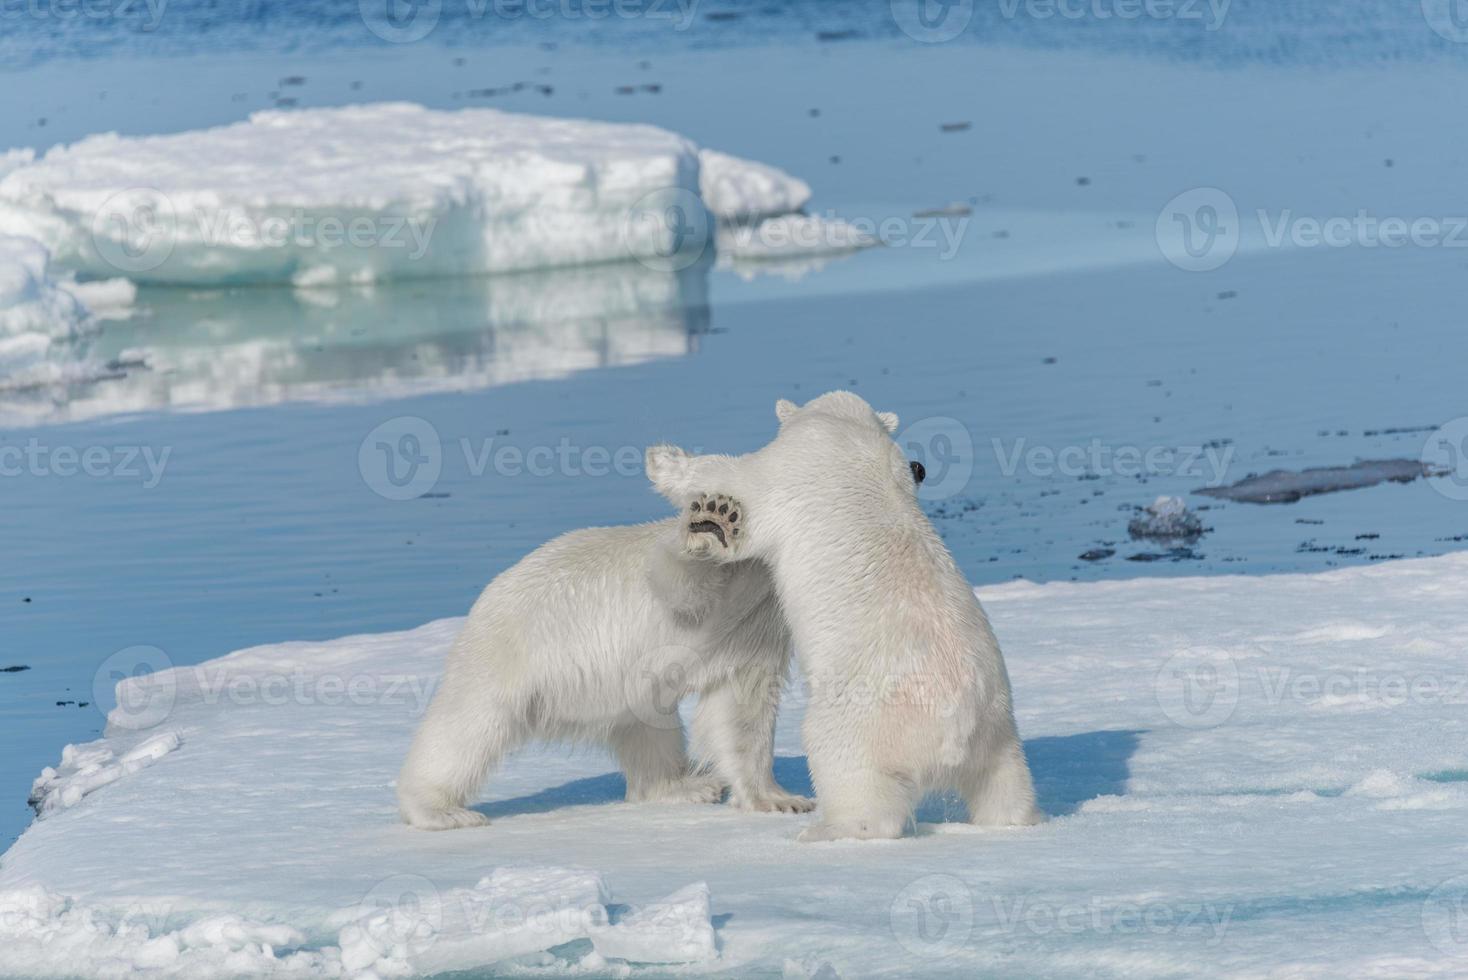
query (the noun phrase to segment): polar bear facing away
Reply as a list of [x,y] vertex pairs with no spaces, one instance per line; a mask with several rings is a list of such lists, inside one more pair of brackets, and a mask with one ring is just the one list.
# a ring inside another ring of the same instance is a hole
[[[699,502],[699,519],[573,531],[542,546],[490,583],[474,606],[447,659],[444,675],[401,769],[396,790],[402,819],[417,828],[441,830],[486,824],[488,818],[465,807],[503,756],[534,738],[608,744],[625,774],[629,801],[717,802],[726,787],[733,805],[753,810],[809,811],[814,803],[781,790],[772,778],[774,723],[791,644],[768,571],[760,562],[724,560],[739,537],[743,517],[736,502],[712,497]],[[676,705],[689,692],[701,695],[693,724],[694,747],[705,766],[691,768]]]
[[649,474],[659,491],[686,510],[690,525],[699,520],[701,494],[718,491],[741,500],[743,528],[718,560],[760,559],[770,566],[811,693],[802,732],[821,818],[801,836],[806,840],[897,837],[903,833],[925,791],[955,788],[966,799],[972,823],[996,826],[1033,824],[1044,818],[1036,808],[1031,777],[1013,719],[1009,681],[998,645],[978,600],[917,503],[914,472],[891,436],[899,423],[850,392],[832,392],[799,407],[784,399],[775,406],[781,429],[769,446],[745,456],[690,456],[670,445],[649,450]]

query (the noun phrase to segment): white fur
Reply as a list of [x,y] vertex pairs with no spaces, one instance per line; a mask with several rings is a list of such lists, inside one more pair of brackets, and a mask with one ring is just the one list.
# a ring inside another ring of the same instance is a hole
[[908,462],[889,434],[897,428],[897,416],[877,413],[855,394],[834,391],[800,407],[782,399],[775,408],[782,428],[772,443],[747,456],[684,456],[650,474],[659,491],[680,505],[699,492],[721,492],[738,498],[748,507],[739,546],[720,560],[759,558],[769,564],[812,695],[802,731],[821,816],[802,839],[887,838],[902,835],[921,796],[929,790],[957,789],[967,801],[971,822],[983,825],[1021,825],[1039,822],[1031,777],[1013,719],[1009,681],[996,640],[975,595],[920,508]]
[[[710,534],[695,534],[681,518],[645,525],[573,531],[542,546],[489,584],[475,605],[448,658],[445,674],[401,769],[397,787],[401,817],[416,828],[447,829],[486,824],[487,817],[466,808],[488,773],[505,755],[533,738],[608,743],[626,775],[628,800],[716,802],[727,786],[732,804],[749,809],[800,812],[813,808],[811,801],[784,792],[772,779],[773,730],[778,698],[789,665],[789,637],[767,570],[757,562],[728,561]],[[693,724],[693,745],[705,768],[691,767],[673,705],[689,692],[701,696]],[[660,449],[648,455],[648,472],[662,475]]]

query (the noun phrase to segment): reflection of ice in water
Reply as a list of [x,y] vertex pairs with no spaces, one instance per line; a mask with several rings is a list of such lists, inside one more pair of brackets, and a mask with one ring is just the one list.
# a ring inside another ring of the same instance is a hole
[[467,390],[687,354],[707,325],[707,265],[670,273],[622,264],[473,279],[419,281],[343,290],[248,288],[203,291],[160,288],[139,295],[140,315],[70,344],[55,345],[50,355],[71,366],[56,383],[0,391],[0,425],[69,421],[121,413],[162,410],[206,411],[293,401],[369,401],[437,391]]

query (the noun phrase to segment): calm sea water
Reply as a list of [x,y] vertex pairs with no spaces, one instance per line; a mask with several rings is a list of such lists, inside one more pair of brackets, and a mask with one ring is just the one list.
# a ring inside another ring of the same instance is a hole
[[[974,582],[1299,571],[1461,548],[1468,512],[1449,480],[1385,486],[1272,507],[1214,503],[1190,555],[1142,562],[1160,548],[1126,536],[1137,505],[1257,471],[1421,454],[1436,427],[1468,414],[1460,373],[1468,355],[1460,295],[1468,258],[1454,247],[1269,248],[1261,229],[1282,217],[1369,214],[1452,221],[1468,153],[1443,97],[1462,86],[1461,52],[1411,6],[1234,3],[1221,26],[1006,16],[983,3],[953,44],[914,43],[886,5],[699,6],[685,31],[640,18],[508,18],[493,29],[445,1],[434,29],[421,43],[383,43],[348,6],[169,4],[154,30],[51,17],[7,22],[5,87],[26,97],[0,100],[0,148],[49,145],[99,131],[161,132],[222,123],[287,100],[304,107],[388,98],[657,123],[717,148],[777,164],[811,181],[816,211],[902,223],[907,242],[810,265],[698,267],[676,276],[618,267],[319,294],[279,289],[143,290],[133,319],[108,323],[61,354],[79,369],[71,385],[0,390],[0,444],[39,454],[105,452],[109,472],[96,477],[45,470],[0,479],[0,666],[29,666],[0,678],[0,840],[23,830],[28,782],[69,743],[97,736],[110,696],[109,656],[140,645],[187,664],[254,644],[404,628],[464,611],[490,577],[555,533],[665,515],[635,461],[658,439],[720,452],[754,449],[774,434],[773,402],[848,387],[905,420],[904,442],[930,469],[928,510]],[[1231,261],[1208,273],[1186,273],[1161,258],[1154,229],[1170,198],[1197,187],[1223,188],[1257,229]],[[553,88],[486,99],[469,93],[531,78]],[[406,469],[403,434],[437,474]]]

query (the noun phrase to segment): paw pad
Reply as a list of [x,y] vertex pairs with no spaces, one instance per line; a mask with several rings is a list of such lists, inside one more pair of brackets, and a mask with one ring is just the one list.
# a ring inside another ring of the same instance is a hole
[[688,519],[688,532],[691,537],[716,539],[719,545],[727,550],[732,548],[741,531],[741,506],[737,500],[721,494],[702,494],[690,504]]

